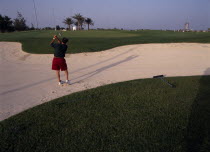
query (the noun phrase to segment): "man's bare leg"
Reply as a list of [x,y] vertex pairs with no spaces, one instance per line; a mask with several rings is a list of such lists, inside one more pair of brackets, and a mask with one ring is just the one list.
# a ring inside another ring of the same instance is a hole
[[60,70],[56,70],[56,75],[59,83],[61,81],[60,78]]
[[68,74],[68,70],[66,70],[64,71],[66,76],[66,80],[69,80]]

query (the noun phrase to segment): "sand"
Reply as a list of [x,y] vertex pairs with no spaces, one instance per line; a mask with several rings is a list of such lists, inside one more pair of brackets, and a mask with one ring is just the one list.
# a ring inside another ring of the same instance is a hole
[[[123,46],[100,52],[92,53],[67,54],[66,59],[69,69],[69,74],[72,85],[68,86],[59,86],[55,76],[55,72],[51,70],[51,62],[54,55],[43,55],[29,54],[22,51],[20,43],[12,42],[0,42],[0,121],[35,106],[49,101],[56,98],[76,92],[108,84],[131,80],[146,78],[152,78],[153,76],[162,74],[168,77],[177,76],[210,75],[210,44],[186,43],[153,44],[143,44]],[[64,76],[62,73],[62,79],[64,80]]]

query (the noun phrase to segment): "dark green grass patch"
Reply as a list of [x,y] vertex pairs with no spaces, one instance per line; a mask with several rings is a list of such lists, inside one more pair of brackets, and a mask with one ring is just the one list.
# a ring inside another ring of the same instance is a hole
[[176,85],[176,88],[171,88],[158,79],[149,79],[132,81],[109,85],[77,93],[60,98],[36,107],[3,121],[0,124],[0,151],[51,151],[66,152],[85,151],[136,151],[175,152],[206,152],[209,150],[210,138],[210,96],[209,92],[210,88],[210,76],[204,76],[202,77],[191,77],[167,78],[168,81]]
[[[182,42],[205,43],[210,43],[210,33],[206,33],[198,32],[200,33],[192,32],[184,33],[180,32],[164,31],[130,31],[108,30],[101,31],[95,30],[90,31],[74,31],[60,32],[62,35],[62,37],[66,37],[69,38],[69,48],[68,53],[94,52],[108,49],[113,48],[119,46],[133,44],[158,43],[178,43]],[[47,54],[52,54],[53,50],[49,45],[49,44],[52,39],[53,35],[58,34],[59,32],[51,31],[25,31],[27,32],[1,33],[0,36],[0,41],[13,41],[22,43],[23,50],[30,53]]]

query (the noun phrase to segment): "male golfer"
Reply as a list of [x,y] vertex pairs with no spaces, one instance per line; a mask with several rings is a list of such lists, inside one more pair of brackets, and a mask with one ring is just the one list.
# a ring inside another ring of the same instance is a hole
[[[67,38],[63,38],[62,41],[55,35],[53,38],[53,39],[50,44],[50,46],[54,48],[54,57],[52,63],[52,70],[55,70],[56,71],[56,75],[58,80],[58,84],[61,85],[65,83],[69,84],[70,86],[70,82],[68,78],[68,71],[66,61],[64,57],[68,47],[66,44],[68,41],[68,39]],[[65,72],[66,80],[65,82],[60,79],[60,70]],[[58,42],[59,43],[54,43],[55,41],[56,39]]]

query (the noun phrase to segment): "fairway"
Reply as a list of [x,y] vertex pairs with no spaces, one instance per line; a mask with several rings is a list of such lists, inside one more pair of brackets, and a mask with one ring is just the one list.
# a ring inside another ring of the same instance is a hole
[[4,33],[0,34],[0,41],[21,42],[23,50],[29,53],[42,54],[53,54],[53,49],[49,45],[50,42],[55,34],[61,33],[63,37],[69,38],[69,48],[67,53],[95,52],[110,49],[115,47],[133,44],[159,43],[178,43],[182,42],[205,43],[210,43],[210,32],[206,33],[200,32],[189,32],[181,33],[183,32],[163,31],[156,31],[148,30],[140,31],[142,30],[136,31],[108,30],[103,30],[81,31],[68,31],[64,32],[58,31],[47,31],[41,30],[43,31],[28,31],[22,32]]

